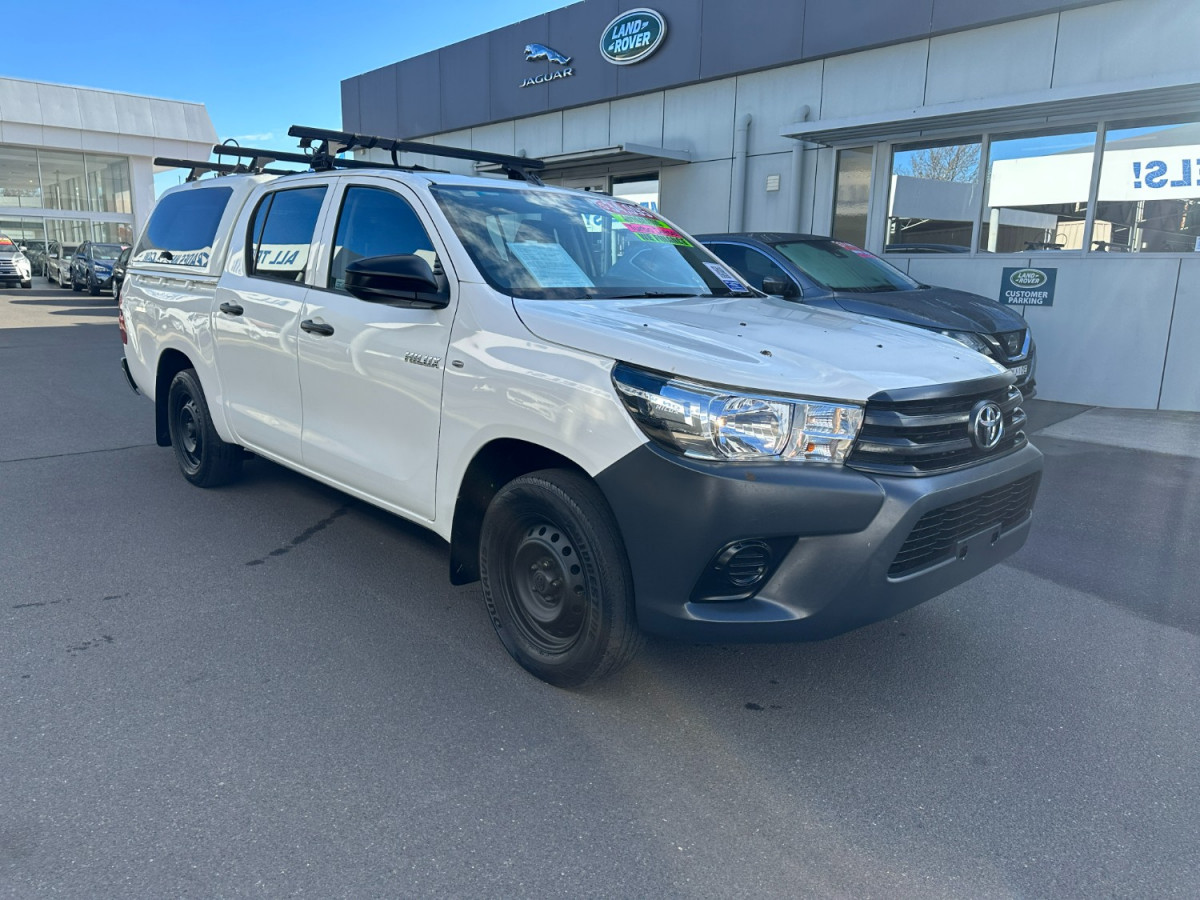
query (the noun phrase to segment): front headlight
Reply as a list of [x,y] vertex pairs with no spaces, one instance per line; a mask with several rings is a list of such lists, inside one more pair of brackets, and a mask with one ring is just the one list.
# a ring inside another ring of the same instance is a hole
[[95,262],[93,265],[93,269],[96,274],[108,274],[111,270],[109,266],[103,263]]
[[841,464],[847,456],[862,423],[863,407],[815,400],[734,393],[720,388],[653,373],[618,363],[612,373],[614,384],[631,416],[647,436],[669,449],[695,458],[738,461],[787,460]]
[[989,356],[992,355],[990,347],[987,342],[975,333],[946,330],[941,330],[940,333],[955,340],[971,349]]

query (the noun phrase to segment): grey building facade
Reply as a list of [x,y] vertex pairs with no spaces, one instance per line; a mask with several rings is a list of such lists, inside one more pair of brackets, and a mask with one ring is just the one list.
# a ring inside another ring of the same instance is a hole
[[[1018,301],[1040,344],[1039,385],[1045,399],[1119,407],[1200,410],[1200,369],[1190,352],[1200,337],[1200,68],[1195,53],[1200,27],[1192,0],[1114,0],[1106,2],[939,0],[659,0],[644,7],[620,0],[587,0],[342,82],[344,129],[544,158],[548,182],[613,193],[655,207],[689,231],[785,230],[829,233],[880,254],[918,279]],[[1049,278],[1049,293],[1012,291],[1014,273],[1029,269]],[[446,161],[414,158],[410,161],[446,168]]]

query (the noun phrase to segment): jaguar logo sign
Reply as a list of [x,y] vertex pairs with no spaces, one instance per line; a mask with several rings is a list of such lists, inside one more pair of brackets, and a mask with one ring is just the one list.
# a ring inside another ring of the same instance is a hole
[[662,44],[666,35],[666,23],[661,14],[648,8],[639,8],[624,13],[616,18],[605,28],[600,43],[600,50],[605,59],[616,65],[627,65],[639,62],[653,54]]
[[523,88],[546,83],[573,76],[575,70],[567,65],[571,61],[571,57],[541,43],[529,43],[524,48],[526,62],[536,62],[544,60],[548,63],[559,65],[560,68],[523,79],[520,86]]

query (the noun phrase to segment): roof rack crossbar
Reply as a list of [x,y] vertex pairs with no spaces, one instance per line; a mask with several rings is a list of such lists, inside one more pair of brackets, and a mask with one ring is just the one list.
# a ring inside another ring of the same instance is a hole
[[263,174],[278,175],[295,174],[295,170],[289,170],[264,168],[254,169],[243,164],[235,164],[207,161],[189,160],[161,157],[156,157],[153,161],[155,165],[189,169],[189,175],[184,179],[188,182],[196,181],[204,174],[211,172],[223,175],[232,174]]
[[356,149],[379,149],[392,152],[393,165],[399,152],[408,152],[498,165],[513,178],[541,184],[536,172],[545,166],[543,160],[433,144],[294,125],[289,130],[289,135],[300,139],[301,148],[313,148],[314,165],[323,164],[333,165],[346,161],[340,160],[335,163],[326,163],[340,153]]

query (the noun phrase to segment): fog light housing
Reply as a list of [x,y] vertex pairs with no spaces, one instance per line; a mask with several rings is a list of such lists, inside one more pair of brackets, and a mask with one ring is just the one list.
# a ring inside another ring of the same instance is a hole
[[731,542],[720,549],[707,564],[692,593],[691,600],[695,602],[734,602],[749,599],[770,579],[780,561],[794,542],[796,538],[750,538]]

